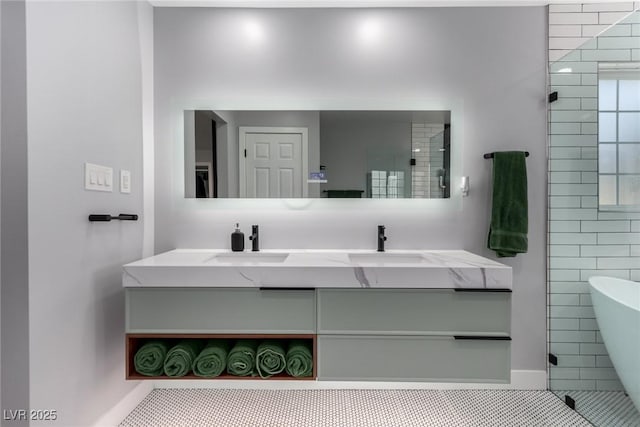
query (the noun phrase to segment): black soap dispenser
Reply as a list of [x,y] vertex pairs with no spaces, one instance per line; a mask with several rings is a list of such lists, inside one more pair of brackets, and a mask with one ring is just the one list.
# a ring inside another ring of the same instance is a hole
[[237,222],[235,231],[231,234],[231,250],[235,252],[239,252],[244,251],[244,233],[239,229],[239,225]]

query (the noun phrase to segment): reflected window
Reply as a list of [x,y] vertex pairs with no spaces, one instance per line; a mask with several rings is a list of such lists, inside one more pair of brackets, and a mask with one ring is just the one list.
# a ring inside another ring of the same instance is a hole
[[599,201],[600,207],[623,207],[640,206],[640,63],[599,63],[598,97],[598,141]]

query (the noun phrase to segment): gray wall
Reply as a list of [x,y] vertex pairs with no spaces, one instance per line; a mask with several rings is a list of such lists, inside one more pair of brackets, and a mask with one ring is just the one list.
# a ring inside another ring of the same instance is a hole
[[[481,158],[485,151],[522,149],[529,151],[529,253],[503,261],[514,268],[512,368],[517,369],[546,370],[545,290],[546,106],[546,9],[542,7],[506,8],[342,9],[206,9],[158,8],[155,12],[155,36],[156,252],[177,248],[228,248],[233,222],[261,224],[261,243],[264,248],[375,248],[377,223],[387,225],[388,248],[465,249],[491,258],[494,254],[485,247],[489,220],[491,162]],[[182,160],[179,144],[183,109],[231,109],[226,105],[248,103],[247,108],[293,108],[320,109],[331,102],[339,109],[351,105],[371,105],[371,99],[396,101],[404,100],[413,105],[426,98],[462,100],[465,132],[462,174],[470,176],[471,192],[458,209],[419,209],[426,206],[415,200],[369,201],[366,211],[360,201],[329,204],[328,199],[297,203],[183,199]],[[375,26],[381,31],[376,41]]]
[[[30,403],[32,408],[58,410],[57,422],[31,423],[36,425],[87,426],[122,399],[137,383],[124,381],[124,293],[121,283],[121,265],[142,257],[143,230],[142,141],[142,57],[143,20],[152,20],[152,7],[140,7],[134,2],[27,2],[27,61],[29,157],[29,319]],[[114,167],[114,193],[84,191],[84,161]],[[137,222],[90,223],[86,218],[89,213],[121,213],[139,213],[142,219]],[[120,194],[119,169],[131,170],[132,194]]]
[[[21,1],[0,2],[1,18],[1,85],[2,90],[0,123],[1,153],[1,220],[0,233],[2,238],[1,245],[1,321],[2,363],[0,371],[2,402],[2,409],[25,409],[29,407],[29,291],[28,284],[29,278],[27,172],[27,104],[25,2]],[[29,423],[5,421],[3,416],[2,425],[26,425]]]

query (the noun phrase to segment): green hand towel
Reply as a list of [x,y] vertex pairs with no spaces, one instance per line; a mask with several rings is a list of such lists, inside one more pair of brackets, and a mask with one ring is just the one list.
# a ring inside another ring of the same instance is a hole
[[286,372],[293,377],[307,377],[312,375],[313,365],[313,360],[311,347],[311,343],[307,341],[297,340],[292,340],[289,345],[286,355]]
[[141,346],[136,353],[134,357],[134,367],[136,371],[142,375],[149,376],[158,376],[162,375],[164,362],[168,349],[168,345],[163,341],[150,341]]
[[197,376],[209,378],[216,377],[222,374],[226,367],[227,357],[230,345],[228,341],[224,340],[210,340],[205,346],[193,363],[192,369],[194,374]]
[[258,374],[263,378],[268,378],[273,375],[280,373],[286,368],[286,353],[281,343],[273,340],[267,340],[260,343],[257,349],[256,363]]
[[174,377],[180,377],[189,373],[194,361],[202,348],[203,344],[201,340],[193,339],[188,339],[180,342],[169,350],[164,362],[164,371],[167,376]]
[[229,353],[227,360],[227,372],[232,375],[243,376],[253,375],[255,366],[257,342],[252,340],[238,340]]
[[527,234],[528,230],[528,208],[526,162],[524,152],[508,151],[494,153],[493,166],[493,191],[491,223],[488,238],[488,248],[494,250],[498,257],[513,257],[520,253],[526,253],[528,248]]

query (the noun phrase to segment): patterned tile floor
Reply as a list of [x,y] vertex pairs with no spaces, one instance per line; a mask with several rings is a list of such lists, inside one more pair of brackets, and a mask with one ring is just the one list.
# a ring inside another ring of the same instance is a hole
[[348,427],[372,426],[389,427],[437,426],[442,427],[480,427],[515,426],[530,427],[542,426],[557,427],[592,426],[586,420],[567,406],[551,392],[543,391],[473,390],[250,390],[220,389],[156,389],[150,393],[119,426],[124,427],[211,427],[216,426],[286,427],[290,426],[321,427],[343,426]]
[[564,396],[568,395],[575,400],[576,406],[576,410],[597,427],[640,427],[640,414],[635,408],[630,398],[623,391],[554,391],[564,401]]

